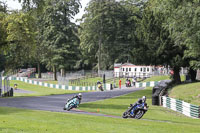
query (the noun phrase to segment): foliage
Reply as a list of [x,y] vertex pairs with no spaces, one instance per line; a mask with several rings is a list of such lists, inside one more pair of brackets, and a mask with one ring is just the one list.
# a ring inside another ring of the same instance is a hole
[[23,8],[20,12],[12,11],[7,14],[7,8],[5,3],[0,2],[0,50],[1,54],[0,59],[2,63],[1,69],[5,68],[10,69],[19,68],[28,64],[34,65],[42,63],[51,71],[54,66],[54,70],[59,69],[65,70],[80,69],[113,69],[113,64],[129,62],[134,64],[145,65],[161,65],[172,68],[174,72],[173,78],[176,83],[180,83],[180,74],[179,76],[180,67],[189,67],[191,77],[195,77],[196,70],[200,68],[200,40],[199,42],[200,34],[200,20],[199,16],[200,12],[200,0],[194,0],[125,0],[121,1],[115,0],[91,0],[85,10],[85,13],[80,22],[80,27],[71,21],[78,12],[81,5],[79,0],[17,0],[22,3]]
[[80,4],[78,0],[73,0],[69,1],[65,0],[60,1],[56,0],[51,0],[53,1],[47,1],[44,11],[40,18],[39,23],[40,21],[39,30],[39,39],[43,48],[46,51],[43,51],[42,61],[50,68],[55,67],[68,69],[72,69],[77,59],[78,49],[77,49],[79,41],[77,35],[77,26],[73,23],[71,22],[71,18],[76,14],[78,13]]
[[167,27],[165,27],[165,23],[169,16],[169,15],[164,12],[160,11],[160,7],[161,5],[159,0],[156,1],[150,0],[146,5],[143,12],[143,17],[140,24],[140,28],[138,28],[138,37],[140,38],[141,42],[139,49],[135,49],[133,52],[137,55],[140,56],[141,62],[150,65],[161,65],[172,68],[174,72],[173,79],[174,83],[180,83],[181,81],[179,73],[180,69],[180,67],[184,67],[189,66],[188,61],[188,59],[184,58],[184,52],[187,48],[185,46],[178,44],[175,43],[176,40],[170,36],[170,29]]
[[[190,66],[195,69],[198,69],[200,66],[200,52],[199,54],[200,47],[199,43],[200,43],[199,39],[200,35],[199,33],[200,31],[200,16],[199,18],[200,9],[199,4],[200,6],[200,1],[196,0],[185,0],[179,1],[181,0],[170,1],[164,0],[161,5],[162,9],[162,13],[163,12],[169,16],[165,23],[165,27],[168,27],[170,31],[172,39],[173,38],[174,38],[176,45],[181,45],[187,47],[187,48],[184,52],[184,58],[189,59]],[[171,8],[168,10],[167,6]]]
[[[127,62],[130,58],[130,49],[132,49],[135,39],[131,33],[135,31],[136,25],[135,27],[136,18],[132,16],[132,12],[127,7],[126,3],[121,3],[114,0],[104,0],[100,1],[92,0],[86,9],[86,13],[83,15],[80,32],[80,38],[81,42],[80,46],[82,51],[83,57],[83,64],[92,66],[92,67],[100,69],[112,69],[114,63],[119,62]],[[135,8],[135,12],[137,11]]]
[[11,14],[7,16],[6,16],[4,25],[6,29],[7,36],[6,39],[8,46],[6,52],[6,58],[7,68],[12,68],[14,69],[20,67],[25,63],[29,62],[32,57],[33,59],[33,55],[35,47],[35,22],[34,24],[35,21],[33,17],[27,13],[19,12],[15,12]]

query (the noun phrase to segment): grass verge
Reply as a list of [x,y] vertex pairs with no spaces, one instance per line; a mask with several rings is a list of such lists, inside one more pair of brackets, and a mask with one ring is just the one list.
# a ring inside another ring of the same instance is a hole
[[[170,76],[168,75],[163,75],[161,76],[153,76],[144,80],[145,81],[141,81],[144,82],[157,81],[166,80],[170,80]],[[185,76],[183,75],[180,76],[181,78],[182,83],[184,80],[185,82]]]
[[168,75],[164,75],[162,76],[153,76],[144,80],[143,82],[157,81],[166,80],[170,80],[170,77]]
[[195,82],[197,83],[191,83],[178,85],[171,89],[170,93],[169,91],[170,95],[169,96],[173,98],[174,98],[185,101],[186,102],[188,102],[195,105],[199,105],[200,107],[200,82]]
[[75,93],[82,92],[84,91],[73,91],[58,89],[46,87],[36,85],[30,84],[20,81],[12,80],[10,83],[10,84],[13,88],[14,84],[17,84],[19,89],[28,90],[26,91],[30,91],[33,93],[15,93],[18,91],[14,92],[14,96],[42,96],[47,95],[62,94]]
[[0,132],[4,132],[13,133],[17,132],[36,133],[75,133],[124,133],[122,132],[130,133],[153,132],[151,133],[170,132],[177,133],[177,132],[181,133],[186,132],[198,132],[200,129],[199,124],[200,120],[194,120],[188,119],[184,121],[176,122],[178,121],[164,122],[149,120],[139,120],[129,119],[111,118],[96,116],[84,115],[76,114],[62,113],[42,111],[37,111],[21,109],[0,107]]

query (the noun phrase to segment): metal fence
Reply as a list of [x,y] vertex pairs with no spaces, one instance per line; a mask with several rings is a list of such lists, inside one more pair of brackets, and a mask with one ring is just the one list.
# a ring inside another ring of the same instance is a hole
[[[63,85],[75,85],[88,86],[92,86],[96,84],[96,80],[95,82],[89,82],[83,80],[88,80],[86,79],[91,78],[102,77],[103,80],[103,75],[105,75],[105,78],[108,79],[113,78],[114,76],[114,75],[113,71],[101,71],[98,73],[97,71],[89,70],[79,70],[81,71],[77,71],[71,72],[73,71],[67,72],[66,71],[65,76],[61,76],[61,73],[59,72],[57,72],[57,76],[58,84]],[[49,80],[54,80],[54,74],[53,72],[49,72],[47,73],[43,73],[41,74],[42,78],[42,79]]]
[[10,86],[10,83],[9,76],[3,77],[3,73],[0,73],[0,96],[3,97],[13,96],[13,90]]

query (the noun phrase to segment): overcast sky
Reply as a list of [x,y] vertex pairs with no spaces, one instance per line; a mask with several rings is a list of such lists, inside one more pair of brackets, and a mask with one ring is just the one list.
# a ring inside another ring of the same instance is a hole
[[[1,0],[3,1],[7,1],[8,7],[10,10],[13,9],[21,9],[21,4],[17,1],[19,0]],[[84,12],[84,8],[85,8],[87,4],[90,0],[80,0],[82,5],[82,8],[81,8],[79,13],[75,16],[75,19],[80,18],[81,18]]]

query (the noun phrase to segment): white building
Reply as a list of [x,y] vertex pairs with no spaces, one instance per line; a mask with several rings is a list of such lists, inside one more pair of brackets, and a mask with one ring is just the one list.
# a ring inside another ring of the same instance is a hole
[[155,74],[156,73],[160,74],[164,74],[165,73],[164,70],[165,70],[164,67],[160,66],[157,67],[153,66],[145,66],[135,65],[130,63],[126,63],[124,64],[114,64],[114,76],[117,77],[132,77],[134,76],[143,78],[144,77],[149,77]]

